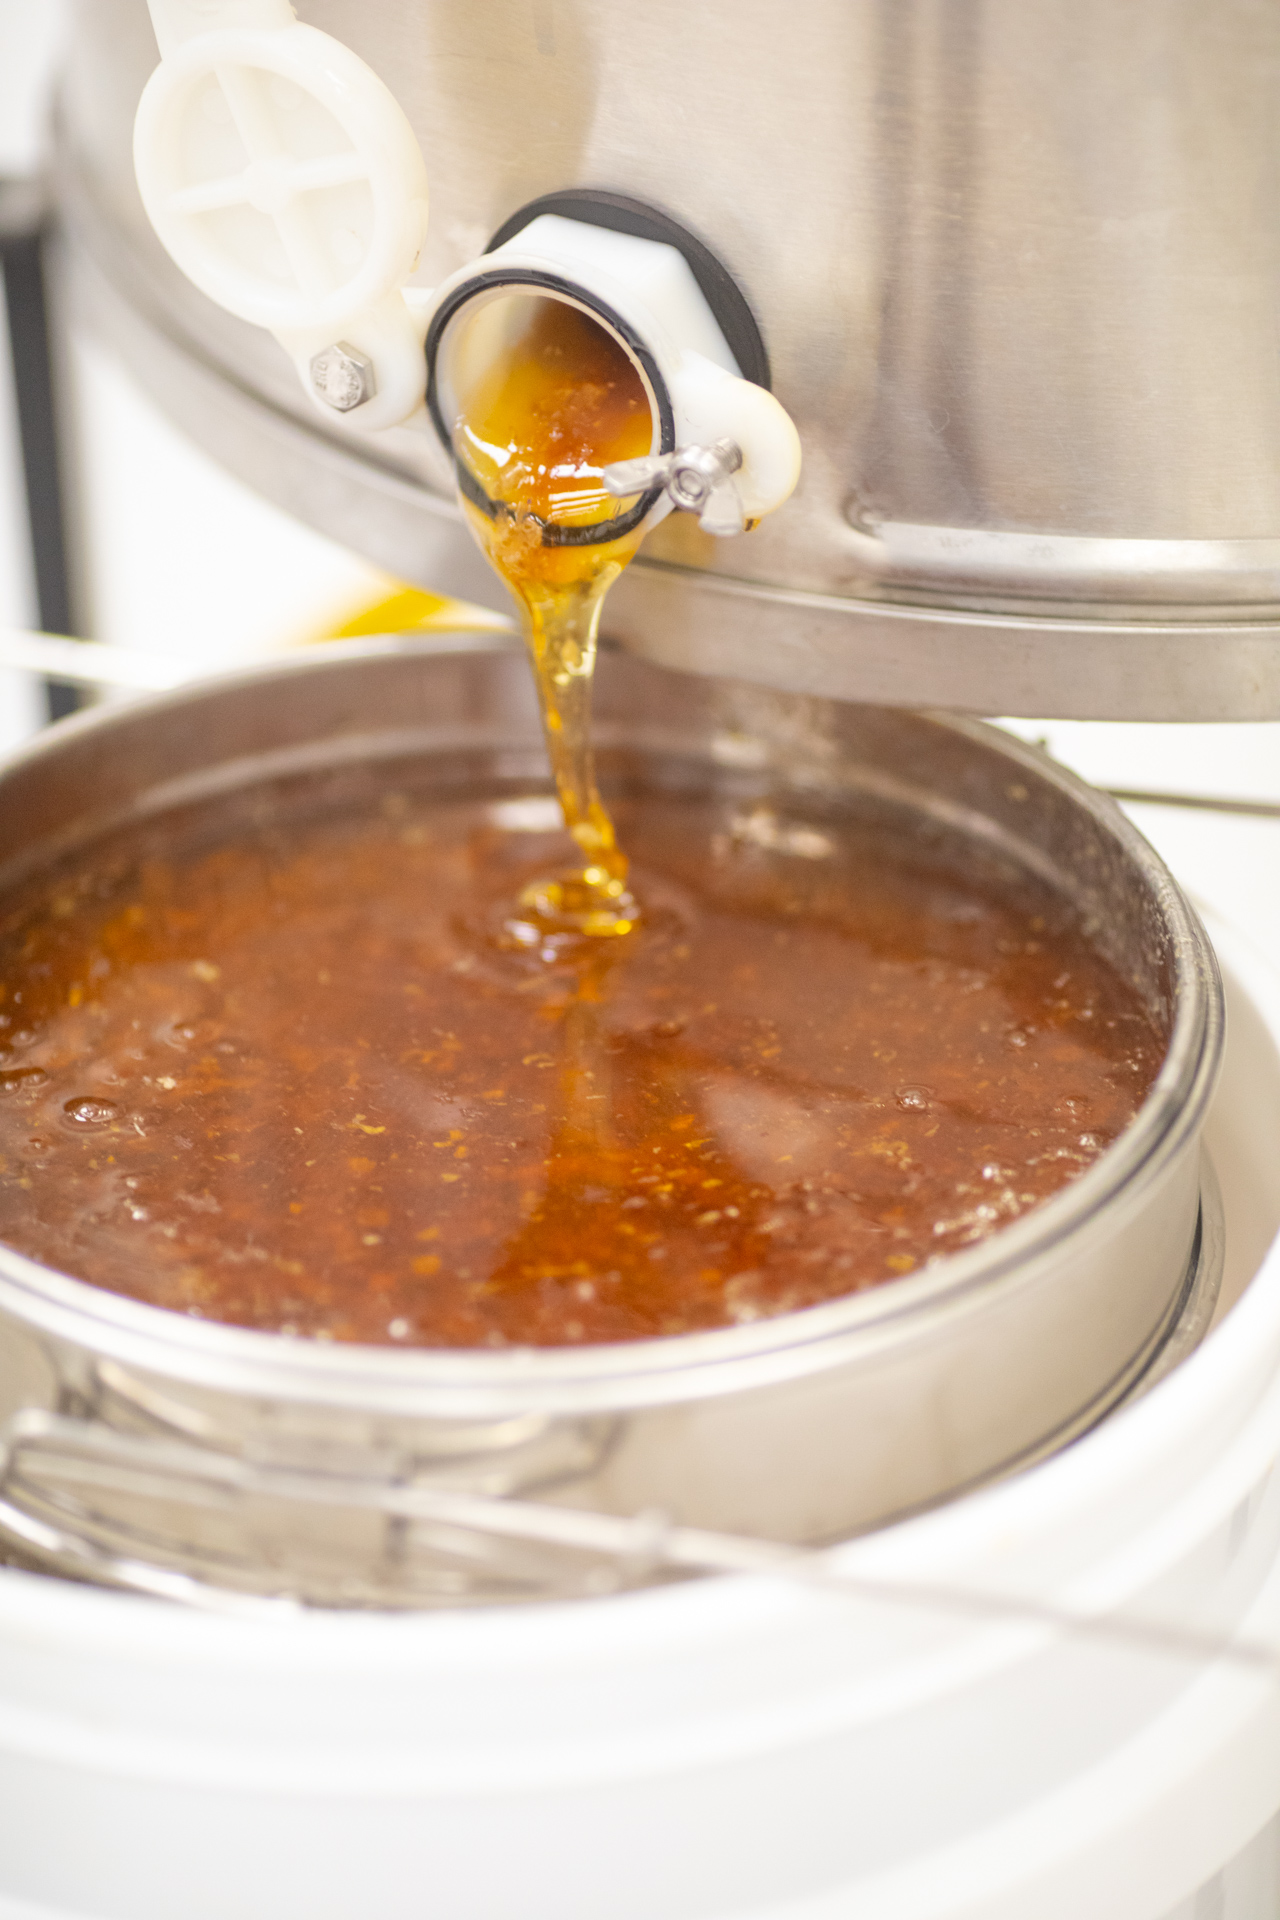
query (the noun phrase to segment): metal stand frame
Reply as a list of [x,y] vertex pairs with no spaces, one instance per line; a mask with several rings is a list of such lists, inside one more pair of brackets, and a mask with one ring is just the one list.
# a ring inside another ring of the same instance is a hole
[[[2,269],[38,614],[43,630],[64,636],[75,632],[59,451],[59,440],[46,285],[46,248],[51,225],[48,201],[39,182],[0,179],[0,265]],[[77,710],[82,701],[78,689],[65,681],[45,679],[48,716],[53,721]]]

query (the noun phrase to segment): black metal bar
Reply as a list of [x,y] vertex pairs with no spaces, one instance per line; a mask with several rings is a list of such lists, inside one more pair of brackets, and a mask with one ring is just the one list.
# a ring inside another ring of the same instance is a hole
[[[45,271],[49,219],[46,201],[37,184],[27,181],[0,181],[0,249],[39,622],[46,631],[67,635],[75,632],[59,456],[59,441]],[[75,711],[81,703],[78,691],[65,682],[45,681],[50,720]]]

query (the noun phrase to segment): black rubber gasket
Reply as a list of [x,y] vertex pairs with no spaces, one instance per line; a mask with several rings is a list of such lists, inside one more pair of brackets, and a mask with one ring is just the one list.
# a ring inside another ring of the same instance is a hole
[[536,218],[550,214],[673,246],[683,255],[721,330],[744,378],[771,391],[771,371],[767,352],[757,321],[740,286],[714,252],[671,216],[646,203],[609,191],[585,187],[548,193],[528,203],[502,223],[485,248],[487,254],[513,239]]
[[[571,303],[597,314],[626,347],[643,370],[653,395],[658,418],[660,455],[675,451],[674,413],[669,392],[649,348],[619,314],[572,281],[541,270],[497,266],[490,272],[480,272],[453,291],[433,314],[424,345],[427,367],[426,403],[435,431],[454,461],[459,487],[465,498],[492,520],[508,508],[490,498],[455,451],[451,426],[443,416],[438,393],[437,366],[440,344],[452,319],[477,296],[503,287],[528,286],[568,299]],[[541,527],[544,546],[587,546],[619,539],[639,526],[663,494],[661,482],[647,490],[630,510],[606,521],[572,528],[532,516]]]

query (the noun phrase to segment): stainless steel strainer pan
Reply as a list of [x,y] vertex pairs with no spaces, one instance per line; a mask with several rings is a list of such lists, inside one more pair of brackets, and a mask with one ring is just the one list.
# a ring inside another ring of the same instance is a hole
[[[1032,750],[980,724],[855,706],[672,674],[619,655],[602,661],[596,711],[603,772],[717,785],[746,798],[805,800],[888,820],[923,813],[959,833],[983,862],[1031,872],[1069,897],[1170,1035],[1164,1067],[1134,1124],[1076,1183],[986,1242],[883,1288],[753,1325],[610,1347],[489,1352],[396,1351],[295,1340],[197,1321],[119,1297],[0,1248],[0,1533],[37,1565],[179,1592],[185,1584],[328,1604],[421,1605],[563,1596],[627,1576],[581,1552],[496,1538],[411,1513],[406,1491],[448,1488],[627,1513],[655,1509],[683,1523],[797,1542],[832,1540],[943,1499],[1059,1444],[1104,1414],[1155,1361],[1181,1311],[1196,1263],[1201,1190],[1200,1134],[1222,1047],[1221,993],[1212,952],[1196,918],[1158,858],[1112,804]],[[390,763],[412,761],[418,785],[546,781],[536,710],[521,653],[488,636],[325,653],[71,722],[11,761],[0,777],[6,884],[115,822],[265,779],[327,767],[380,779]]]

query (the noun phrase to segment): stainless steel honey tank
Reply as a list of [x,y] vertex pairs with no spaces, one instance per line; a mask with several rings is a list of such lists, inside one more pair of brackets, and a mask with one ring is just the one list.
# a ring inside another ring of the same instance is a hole
[[[983,711],[1196,719],[1280,715],[1280,231],[1274,218],[1280,161],[1280,13],[1262,0],[929,0],[748,0],[696,8],[655,0],[625,20],[584,0],[300,0],[299,16],[349,44],[392,88],[420,139],[432,184],[432,221],[418,278],[429,287],[475,256],[509,216],[541,194],[577,186],[622,191],[674,215],[716,251],[748,296],[771,358],[773,387],[801,430],[806,470],[796,497],[748,539],[716,544],[685,520],[663,526],[609,604],[614,637],[664,663],[845,697]],[[311,415],[275,342],[229,318],[183,281],[154,240],[137,199],[128,140],[136,102],[157,55],[144,0],[81,0],[62,104],[61,182],[82,303],[130,355],[153,393],[222,460],[296,514],[412,580],[500,603],[454,512],[444,459],[422,439],[339,440]]]

